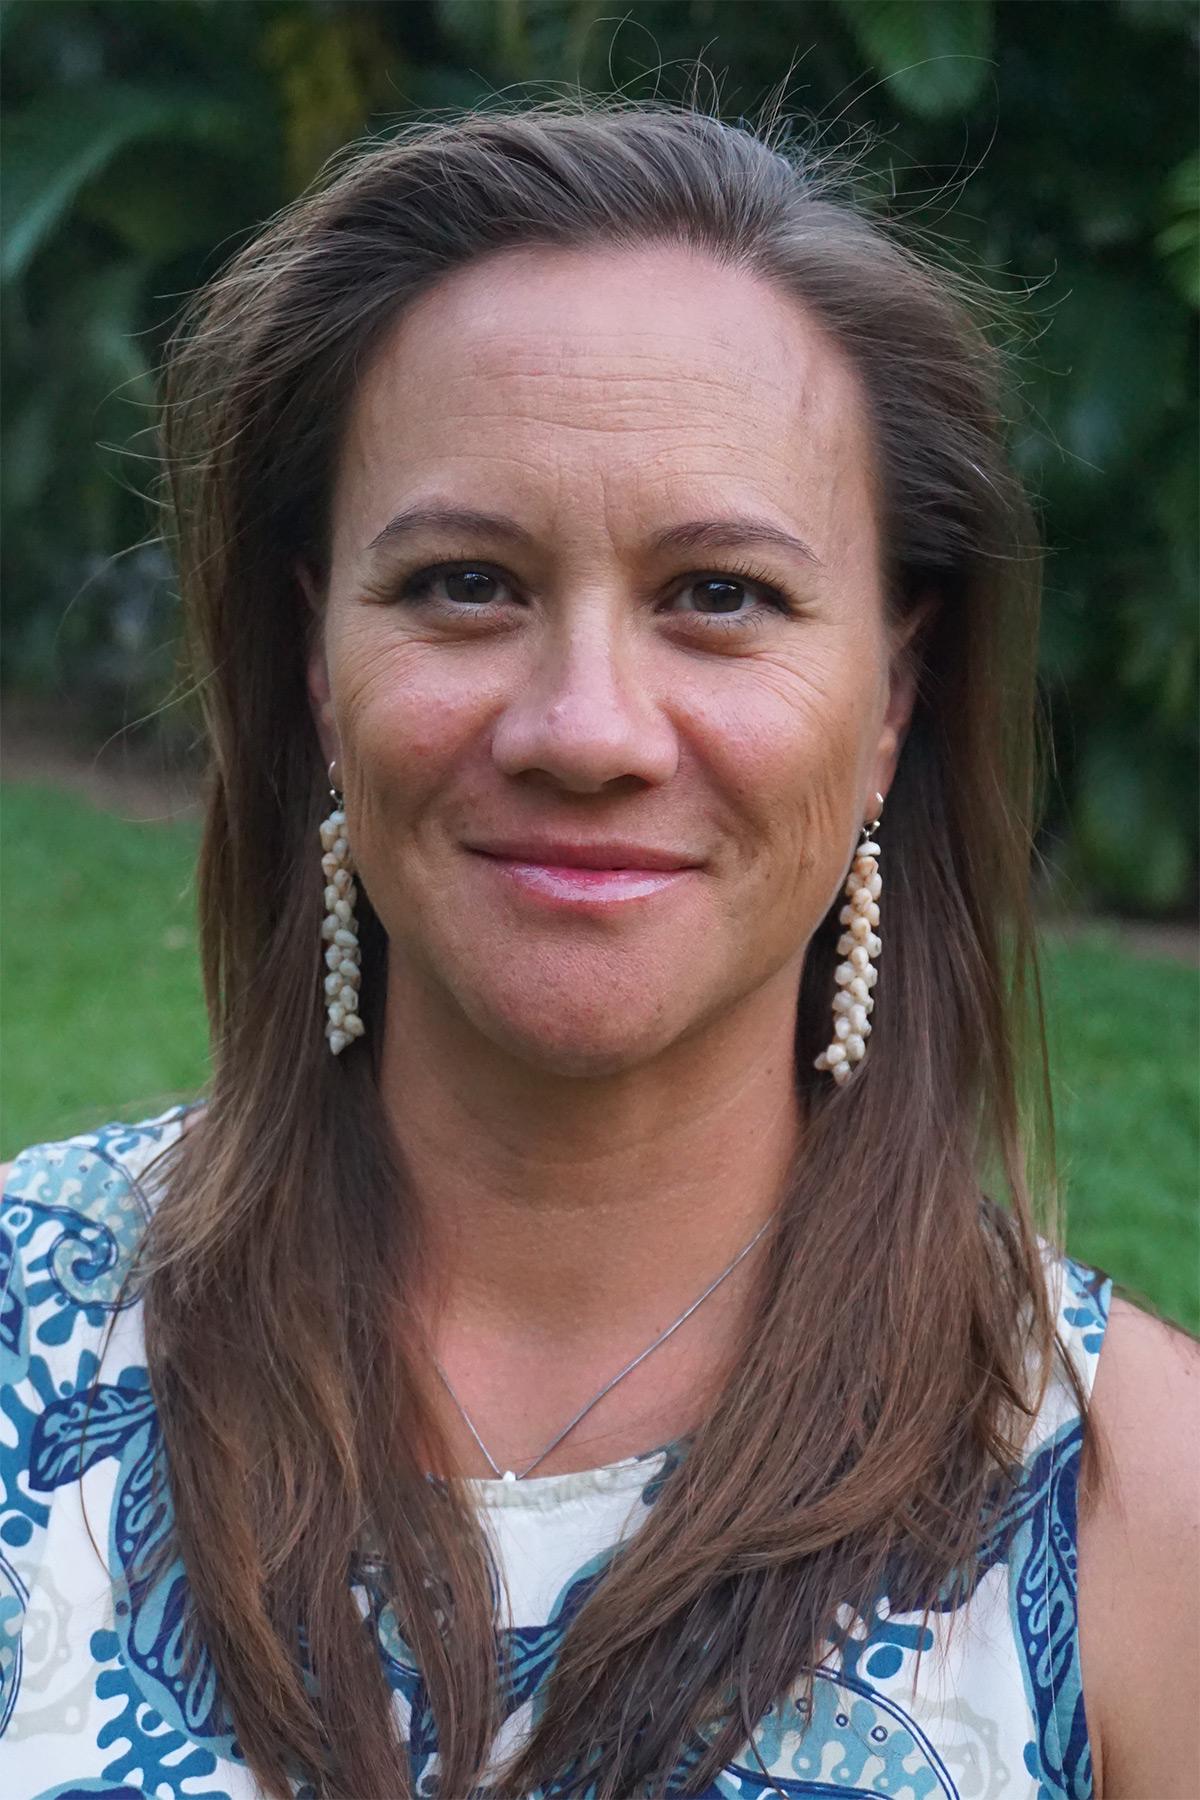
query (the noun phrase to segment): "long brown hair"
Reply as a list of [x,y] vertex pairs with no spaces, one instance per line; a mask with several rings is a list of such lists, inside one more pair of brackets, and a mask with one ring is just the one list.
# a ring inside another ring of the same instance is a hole
[[798,145],[667,102],[561,99],[421,121],[346,153],[192,302],[167,357],[164,444],[175,551],[212,760],[198,894],[214,1065],[203,1124],[175,1145],[141,1265],[147,1352],[197,1641],[207,1646],[247,1764],[273,1797],[301,1770],[328,1796],[381,1800],[413,1791],[380,1660],[347,1581],[365,1537],[377,1547],[388,1597],[423,1674],[439,1735],[441,1794],[463,1797],[480,1780],[501,1708],[491,1570],[480,1526],[456,1482],[430,1483],[417,1445],[439,1446],[423,1350],[406,1308],[421,1251],[420,1212],[381,1109],[375,1067],[387,973],[386,941],[366,894],[359,896],[366,1043],[333,1060],[323,1038],[317,826],[327,804],[325,774],[305,690],[309,622],[292,574],[298,557],[324,565],[333,464],[357,369],[407,304],[447,273],[501,248],[686,242],[774,284],[823,322],[858,370],[873,418],[889,616],[897,622],[931,592],[942,602],[915,647],[919,694],[887,808],[887,947],[869,1056],[844,1090],[811,1067],[828,1034],[837,906],[814,935],[798,995],[796,1075],[807,1125],[732,1377],[642,1523],[569,1626],[533,1737],[493,1791],[618,1799],[699,1790],[742,1746],[756,1719],[839,1640],[838,1608],[864,1609],[883,1590],[917,1608],[972,1570],[982,1531],[1054,1367],[1055,1337],[1030,1189],[1051,1242],[1055,1184],[1045,1040],[1028,890],[1037,777],[1035,675],[1040,573],[1033,526],[1006,454],[1000,358],[958,289]]

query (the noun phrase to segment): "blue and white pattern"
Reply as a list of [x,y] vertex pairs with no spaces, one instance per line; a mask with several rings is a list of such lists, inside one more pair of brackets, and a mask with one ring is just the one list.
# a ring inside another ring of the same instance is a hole
[[[162,1451],[149,1385],[136,1294],[117,1305],[121,1281],[153,1205],[153,1158],[179,1136],[186,1107],[134,1125],[117,1125],[26,1150],[14,1164],[0,1210],[0,1793],[12,1800],[255,1800],[257,1791],[223,1715],[210,1662],[186,1667],[180,1651],[187,1582],[177,1559],[150,1585],[129,1578],[170,1529],[169,1501],[153,1480]],[[768,1800],[768,1796],[887,1796],[900,1800],[1089,1800],[1094,1790],[1079,1668],[1076,1592],[1076,1502],[1082,1428],[1068,1383],[1056,1377],[1040,1409],[1019,1480],[989,1538],[969,1593],[942,1596],[930,1613],[891,1611],[884,1597],[841,1653],[816,1671],[813,1717],[806,1727],[791,1699],[772,1706],[741,1753],[708,1789],[704,1800]],[[469,1484],[503,1576],[509,1686],[497,1755],[505,1754],[535,1719],[564,1630],[656,1497],[675,1452],[662,1451],[583,1473]],[[365,1559],[349,1575],[357,1601],[375,1637],[409,1747],[418,1794],[434,1791],[438,1749],[423,1682]],[[1110,1282],[1046,1249],[1045,1262],[1064,1344],[1090,1392],[1107,1322]],[[295,1800],[312,1800],[298,1780]]]

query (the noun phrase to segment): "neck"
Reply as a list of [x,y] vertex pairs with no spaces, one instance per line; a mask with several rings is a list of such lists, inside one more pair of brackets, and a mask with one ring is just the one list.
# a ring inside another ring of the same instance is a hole
[[417,1195],[439,1314],[448,1320],[461,1316],[557,1346],[660,1330],[712,1280],[774,1211],[798,1144],[799,1120],[793,1077],[796,974],[646,1065],[600,1077],[561,1076],[504,1053],[414,979],[390,980],[380,1092]]
[[[639,1067],[601,1076],[562,1075],[503,1051],[408,971],[391,971],[379,1089],[422,1216],[424,1286],[412,1299],[451,1389],[433,1394],[442,1440],[427,1467],[480,1476],[536,1462],[539,1476],[592,1467],[654,1448],[695,1428],[711,1409],[733,1365],[770,1232],[681,1327],[592,1407],[592,1397],[697,1299],[777,1208],[801,1131],[793,1078],[796,972],[789,970],[707,1028]],[[587,1414],[546,1457],[539,1454],[585,1405]],[[484,1457],[457,1408],[467,1410],[488,1450]]]

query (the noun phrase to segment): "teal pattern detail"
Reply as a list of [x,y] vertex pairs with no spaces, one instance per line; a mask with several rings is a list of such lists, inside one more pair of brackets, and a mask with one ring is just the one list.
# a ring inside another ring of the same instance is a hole
[[[0,1792],[34,1800],[252,1800],[255,1792],[206,1651],[184,1655],[190,1600],[185,1570],[171,1548],[172,1514],[158,1422],[146,1368],[137,1293],[120,1289],[154,1203],[152,1158],[179,1135],[185,1107],[135,1125],[117,1125],[25,1151],[14,1166],[0,1211]],[[1092,1768],[1079,1666],[1076,1533],[1081,1423],[1065,1382],[1048,1391],[1016,1483],[996,1511],[969,1583],[948,1583],[927,1613],[891,1579],[839,1654],[812,1671],[812,1717],[788,1694],[773,1704],[701,1800],[770,1800],[770,1796],[892,1796],[902,1800],[1093,1800]],[[472,1484],[494,1548],[503,1702],[498,1753],[509,1751],[537,1720],[566,1631],[677,1467],[683,1448],[675,1447],[581,1474]],[[392,1693],[419,1798],[437,1793],[438,1739],[421,1673],[382,1592],[378,1566],[364,1555],[347,1571]],[[1091,1269],[1047,1254],[1059,1326],[1087,1390],[1103,1344],[1111,1284]],[[959,1647],[952,1687],[946,1681],[944,1626]],[[80,1494],[107,1566],[100,1567],[84,1526]],[[147,1582],[139,1573],[159,1549],[162,1574]],[[678,1768],[671,1792],[683,1792],[695,1754]],[[311,1788],[297,1779],[294,1800],[312,1800]]]

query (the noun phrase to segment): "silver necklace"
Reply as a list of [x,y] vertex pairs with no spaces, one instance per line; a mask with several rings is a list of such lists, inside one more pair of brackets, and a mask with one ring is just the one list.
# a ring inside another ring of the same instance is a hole
[[657,1337],[618,1373],[603,1385],[535,1457],[518,1470],[502,1470],[485,1445],[476,1426],[459,1399],[440,1360],[434,1359],[438,1374],[493,1473],[507,1483],[513,1483],[528,1476],[570,1433],[604,1397],[674,1333],[733,1272],[759,1241],[772,1220],[768,1218],[728,1265],[670,1326]]

